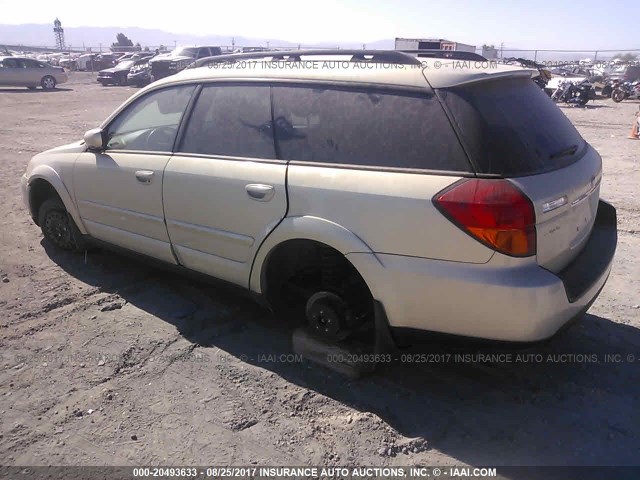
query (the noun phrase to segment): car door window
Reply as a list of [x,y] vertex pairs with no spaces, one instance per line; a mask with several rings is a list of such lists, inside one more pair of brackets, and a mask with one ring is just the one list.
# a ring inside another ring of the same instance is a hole
[[210,48],[202,47],[201,47],[198,52],[197,58],[202,58],[211,56],[209,49]]
[[34,60],[26,59],[22,61],[24,62],[25,68],[38,68],[38,62]]
[[268,86],[252,86],[216,85],[218,86],[204,86],[197,100],[189,121],[181,147],[180,152],[212,155],[270,159],[276,158],[271,119],[270,90]]
[[4,62],[5,67],[10,68],[20,68],[22,67],[22,63],[17,60],[19,59],[5,59]]
[[369,90],[352,90],[318,87],[285,87],[273,86],[274,115],[277,145],[282,159],[336,164],[452,171],[469,171],[471,167],[441,105],[433,95]]
[[149,151],[160,151],[167,152],[172,150],[173,145],[182,116],[195,89],[194,85],[182,86],[153,91],[139,99],[122,112],[109,126],[107,130],[107,150],[115,150],[119,149]]

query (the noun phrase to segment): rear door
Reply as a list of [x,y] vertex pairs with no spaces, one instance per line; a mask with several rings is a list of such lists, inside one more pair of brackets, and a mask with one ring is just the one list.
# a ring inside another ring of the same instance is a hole
[[167,229],[178,260],[183,266],[247,287],[253,259],[260,244],[285,215],[287,210],[286,179],[287,163],[276,159],[273,133],[269,86],[218,84],[204,85],[194,106],[181,144],[165,168],[163,197]]
[[366,86],[300,85],[273,86],[274,112],[278,150],[281,158],[289,161],[287,185],[289,201],[288,217],[310,216],[339,225],[363,241],[373,252],[417,257],[478,263],[486,263],[494,252],[469,236],[440,214],[432,201],[433,195],[465,176],[470,176],[471,167],[438,99],[425,87],[424,91],[375,88]]
[[24,59],[23,62],[25,66],[25,72],[28,83],[32,85],[39,85],[42,79],[45,75],[51,73],[45,71],[46,69],[44,64],[35,60],[31,59]]
[[558,273],[573,260],[585,245],[594,223],[598,205],[602,166],[600,156],[581,136],[560,109],[531,80],[513,78],[481,82],[471,85],[438,91],[449,108],[479,174],[486,174],[510,178],[532,201],[536,211],[537,264]]

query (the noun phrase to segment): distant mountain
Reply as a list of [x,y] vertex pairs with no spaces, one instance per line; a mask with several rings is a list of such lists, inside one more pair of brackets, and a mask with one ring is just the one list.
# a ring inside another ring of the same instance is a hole
[[[274,47],[297,48],[299,44],[289,41],[275,39],[255,38],[240,36],[236,37],[216,35],[199,36],[195,35],[172,33],[157,29],[149,29],[134,27],[64,27],[66,45],[76,48],[90,48],[95,51],[101,47],[105,50],[114,42],[118,33],[123,33],[135,43],[139,43],[143,46],[156,47],[163,45],[172,48],[174,44],[181,45],[199,44],[229,46],[234,42],[236,46],[267,46]],[[55,45],[53,26],[46,24],[0,25],[0,44],[45,47],[51,47]],[[327,41],[312,46],[316,47],[335,48],[362,48],[363,43],[343,42],[331,42]],[[366,44],[366,48],[377,49],[394,48],[394,40],[388,39]],[[307,47],[312,45],[301,44]]]
[[[233,38],[236,47],[249,46],[269,46],[273,48],[298,48],[299,44],[291,41],[255,37],[211,35],[203,36],[167,32],[159,29],[150,29],[134,27],[65,27],[65,44],[74,48],[90,48],[95,52],[101,47],[106,51],[115,40],[118,33],[122,32],[135,43],[154,48],[163,45],[171,49],[175,45],[208,45],[231,46]],[[20,45],[34,47],[53,47],[55,43],[52,24],[44,24],[0,25],[0,51],[3,45]],[[572,52],[549,52],[539,51],[536,56],[533,50],[519,51],[504,49],[503,57],[520,57],[542,61],[576,60],[589,58],[593,59],[595,52],[576,53]],[[361,49],[364,43],[327,41],[311,45],[302,43],[300,47],[348,48]],[[367,49],[394,49],[395,39],[384,39],[364,44]],[[597,57],[600,61],[610,58],[615,54],[600,52]]]

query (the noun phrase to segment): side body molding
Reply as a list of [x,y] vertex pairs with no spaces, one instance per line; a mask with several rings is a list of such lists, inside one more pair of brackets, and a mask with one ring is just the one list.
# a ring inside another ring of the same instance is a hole
[[346,256],[350,253],[367,253],[376,258],[367,244],[351,231],[335,223],[325,219],[311,216],[286,217],[278,226],[265,240],[259,249],[254,260],[249,282],[249,290],[261,294],[266,272],[266,267],[270,255],[277,246],[288,240],[305,239],[323,243],[337,250]]
[[41,179],[47,181],[56,191],[63,203],[66,209],[69,213],[82,234],[88,234],[82,222],[77,208],[69,191],[56,170],[47,165],[38,165],[30,172],[29,181],[30,189],[35,180]]

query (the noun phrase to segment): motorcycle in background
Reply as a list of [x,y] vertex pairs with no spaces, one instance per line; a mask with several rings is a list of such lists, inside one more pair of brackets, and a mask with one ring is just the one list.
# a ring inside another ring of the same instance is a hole
[[589,100],[596,99],[595,90],[586,78],[578,83],[570,80],[566,80],[561,82],[553,93],[551,97],[554,102],[559,103],[561,102],[566,104],[583,106],[587,104]]
[[622,80],[618,79],[611,79],[609,78],[604,81],[604,86],[603,86],[601,91],[601,95],[606,98],[610,98],[613,91],[615,89],[622,83]]
[[634,82],[624,82],[619,84],[613,89],[611,93],[611,97],[614,102],[619,103],[627,99],[640,99],[640,84],[639,80]]

